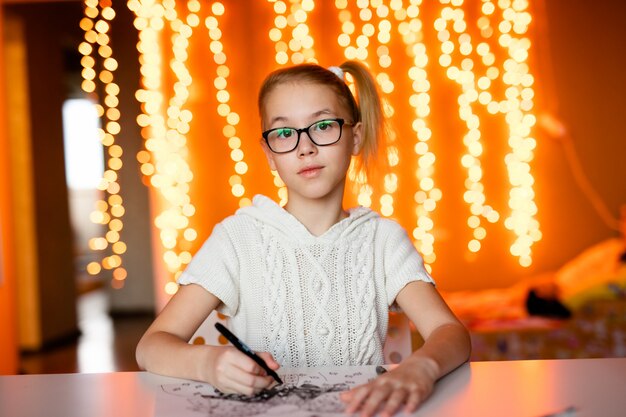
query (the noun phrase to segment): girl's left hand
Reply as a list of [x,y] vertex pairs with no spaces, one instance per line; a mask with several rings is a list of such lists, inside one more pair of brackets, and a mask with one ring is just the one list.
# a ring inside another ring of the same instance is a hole
[[339,398],[347,404],[345,412],[349,414],[359,412],[361,417],[370,417],[379,412],[381,417],[391,417],[403,407],[405,413],[413,413],[423,401],[431,395],[438,373],[437,364],[431,359],[420,357],[410,357],[394,369],[383,374],[368,383],[356,387],[349,391],[343,392]]

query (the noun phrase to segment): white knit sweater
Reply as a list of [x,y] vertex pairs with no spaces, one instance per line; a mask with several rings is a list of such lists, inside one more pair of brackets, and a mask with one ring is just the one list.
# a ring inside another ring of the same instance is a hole
[[215,226],[212,234],[180,277],[179,284],[199,284],[222,301],[218,310],[228,316],[231,329],[255,351],[269,351],[283,367],[305,367],[378,364],[383,363],[383,346],[387,331],[389,309],[399,292],[407,283],[417,280],[434,282],[423,266],[423,262],[403,228],[394,221],[382,218],[370,209],[361,207],[349,210],[349,217],[337,223],[321,236],[314,236],[294,217],[267,197],[256,195],[251,206],[242,209]]

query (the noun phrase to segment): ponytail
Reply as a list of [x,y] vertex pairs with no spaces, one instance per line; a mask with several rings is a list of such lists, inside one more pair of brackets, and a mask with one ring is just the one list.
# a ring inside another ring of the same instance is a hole
[[386,132],[386,124],[380,95],[377,84],[374,78],[367,67],[362,63],[355,61],[346,61],[340,67],[342,71],[351,75],[356,89],[356,100],[359,116],[359,120],[354,120],[362,122],[361,149],[360,158],[356,167],[358,172],[363,172],[367,173],[375,164],[379,146],[384,143]]

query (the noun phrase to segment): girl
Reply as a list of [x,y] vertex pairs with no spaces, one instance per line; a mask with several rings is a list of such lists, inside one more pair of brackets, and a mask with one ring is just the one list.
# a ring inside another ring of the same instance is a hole
[[[187,344],[189,339],[214,308],[230,317],[230,328],[275,370],[281,366],[300,367],[382,364],[389,308],[396,304],[406,313],[424,339],[424,345],[393,370],[342,395],[348,414],[360,411],[362,416],[389,416],[402,409],[411,413],[429,396],[437,380],[467,360],[470,352],[469,334],[442,300],[406,232],[396,222],[382,218],[368,208],[344,209],[342,205],[347,172],[353,155],[359,157],[363,169],[375,158],[377,146],[383,134],[384,120],[376,83],[363,64],[350,61],[329,70],[309,63],[275,71],[264,81],[258,98],[263,131],[261,145],[271,168],[278,171],[288,190],[288,202],[283,208],[264,196],[255,196],[252,205],[241,209],[218,225],[178,281],[182,285],[139,342],[136,361],[144,369],[156,373],[205,381],[226,393],[254,394],[273,385],[273,380],[252,360],[232,347]],[[344,72],[350,73],[355,82],[357,101],[344,81]]]

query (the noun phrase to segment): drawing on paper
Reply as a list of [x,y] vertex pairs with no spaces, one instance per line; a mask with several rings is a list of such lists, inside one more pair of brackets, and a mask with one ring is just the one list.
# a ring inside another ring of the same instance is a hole
[[175,411],[177,416],[194,417],[209,416],[230,417],[261,417],[270,416],[309,417],[344,417],[345,404],[339,399],[339,393],[366,382],[375,377],[371,372],[355,371],[350,372],[341,372],[330,370],[306,371],[281,375],[285,383],[262,392],[254,396],[248,396],[237,394],[225,394],[207,384],[189,381],[176,384],[161,385],[162,393],[157,396],[156,417],[164,417]]

